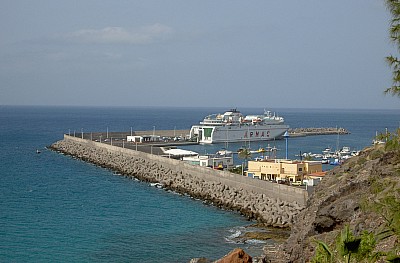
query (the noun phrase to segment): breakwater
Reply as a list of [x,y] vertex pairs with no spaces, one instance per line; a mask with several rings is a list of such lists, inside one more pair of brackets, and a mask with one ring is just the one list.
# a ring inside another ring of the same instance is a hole
[[137,178],[143,181],[162,184],[164,188],[172,190],[182,194],[186,194],[221,208],[237,211],[251,219],[255,219],[270,226],[279,227],[289,227],[294,223],[294,218],[305,206],[309,194],[303,189],[250,178],[224,171],[219,171],[204,167],[190,165],[181,161],[158,156],[80,138],[64,135],[64,139],[53,144],[51,148],[103,167],[111,168],[125,176]]
[[289,128],[288,132],[291,137],[302,137],[306,136],[325,135],[335,135],[339,134],[342,135],[346,134],[350,134],[350,133],[347,129],[343,128],[336,128],[330,127],[316,128],[310,127],[312,128]]

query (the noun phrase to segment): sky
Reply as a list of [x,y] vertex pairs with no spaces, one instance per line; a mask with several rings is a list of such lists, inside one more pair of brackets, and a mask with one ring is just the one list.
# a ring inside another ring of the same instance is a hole
[[213,107],[291,108],[400,109],[400,98],[382,94],[385,88],[391,86],[391,71],[385,61],[386,56],[399,53],[388,37],[390,15],[382,0],[338,0],[332,1],[310,0],[256,0],[252,1],[226,0],[101,0],[37,0],[0,0],[0,105],[124,106]]

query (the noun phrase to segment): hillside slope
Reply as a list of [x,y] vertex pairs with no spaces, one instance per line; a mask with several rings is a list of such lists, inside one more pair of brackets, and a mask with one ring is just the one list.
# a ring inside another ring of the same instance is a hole
[[[307,207],[297,216],[289,238],[279,251],[278,258],[268,259],[274,262],[309,262],[315,252],[315,240],[321,240],[332,247],[336,238],[345,225],[349,224],[351,230],[357,237],[365,230],[372,232],[379,230],[385,223],[383,217],[378,213],[373,212],[365,207],[384,196],[387,186],[398,194],[400,185],[400,155],[394,152],[385,152],[383,147],[376,146],[366,149],[358,156],[350,159],[340,166],[330,171],[322,182],[316,187],[315,191],[308,201]],[[377,243],[376,250],[380,251],[391,250],[398,241],[395,235]]]

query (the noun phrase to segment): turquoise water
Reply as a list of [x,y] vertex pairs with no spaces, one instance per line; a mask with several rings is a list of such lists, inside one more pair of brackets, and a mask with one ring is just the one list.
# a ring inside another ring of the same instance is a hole
[[[235,244],[229,239],[240,227],[251,223],[236,213],[220,210],[187,197],[151,187],[147,184],[119,176],[110,171],[45,149],[50,144],[62,138],[62,134],[70,131],[116,131],[143,130],[162,129],[187,129],[207,115],[223,109],[135,108],[22,107],[0,106],[0,262],[187,262],[190,258],[202,256],[212,258],[221,257],[235,247],[240,246],[255,254],[260,252],[261,245]],[[282,110],[278,113],[285,117],[288,124],[292,127],[340,126],[349,129],[353,134],[344,136],[320,136],[290,139],[289,146],[291,155],[306,151],[319,152],[327,146],[335,147],[338,140],[340,145],[360,149],[370,144],[376,130],[383,132],[386,126],[390,130],[399,126],[399,111],[350,111]],[[225,145],[195,146],[196,150],[212,152]],[[260,109],[243,109],[243,113],[257,113]],[[283,149],[284,141],[275,141],[276,146]],[[42,153],[36,154],[36,149],[40,149]],[[239,146],[231,144],[232,149]],[[284,155],[283,150],[277,153]]]

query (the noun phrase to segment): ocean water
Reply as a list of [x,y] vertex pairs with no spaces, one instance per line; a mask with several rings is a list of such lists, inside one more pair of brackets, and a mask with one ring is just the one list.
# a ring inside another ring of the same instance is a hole
[[[236,213],[222,210],[206,205],[196,200],[152,187],[145,183],[125,178],[110,171],[45,149],[50,144],[61,139],[64,133],[72,132],[109,131],[149,130],[156,129],[188,129],[206,115],[225,110],[217,108],[168,108],[42,107],[0,106],[0,262],[188,262],[191,257],[219,258],[235,247],[240,246],[254,254],[260,253],[261,244],[235,244],[231,239],[251,223]],[[335,136],[318,136],[289,139],[289,155],[293,156],[300,151],[320,153],[325,147],[347,146],[358,150],[370,145],[376,131],[393,130],[400,125],[400,110],[381,111],[307,110],[279,109],[279,113],[291,127],[344,127],[350,131],[351,135]],[[191,146],[195,151],[211,153],[225,146],[234,150],[239,144],[223,145],[205,145]],[[284,150],[284,141],[271,141],[270,145]],[[261,113],[262,109],[241,109],[243,113]],[[277,155],[284,156],[284,151],[280,150]],[[265,147],[267,143],[253,146]],[[42,154],[36,154],[36,149],[40,149]]]

